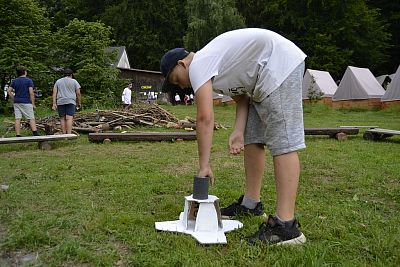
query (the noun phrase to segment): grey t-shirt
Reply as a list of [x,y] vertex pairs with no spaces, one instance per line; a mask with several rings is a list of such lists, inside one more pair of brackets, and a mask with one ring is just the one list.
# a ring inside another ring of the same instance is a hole
[[65,78],[58,79],[55,84],[55,86],[57,89],[57,105],[61,105],[72,104],[76,105],[76,91],[81,88],[80,87],[79,83],[74,79],[70,77],[63,77]]

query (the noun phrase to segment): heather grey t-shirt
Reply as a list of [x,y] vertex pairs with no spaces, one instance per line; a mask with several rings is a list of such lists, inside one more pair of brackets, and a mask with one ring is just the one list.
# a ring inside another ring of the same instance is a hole
[[81,88],[80,87],[79,83],[74,79],[70,77],[64,77],[62,78],[57,80],[55,84],[55,85],[57,89],[57,105],[61,105],[72,104],[76,105],[76,91]]
[[196,52],[189,67],[189,75],[191,84],[195,93],[208,80],[213,79],[212,85],[214,92],[230,96],[240,95],[248,93],[254,101],[260,102],[280,86],[283,82],[299,64],[303,62],[306,56],[296,45],[287,39],[276,33],[265,29],[247,28],[227,32],[220,35],[207,44],[204,48]]

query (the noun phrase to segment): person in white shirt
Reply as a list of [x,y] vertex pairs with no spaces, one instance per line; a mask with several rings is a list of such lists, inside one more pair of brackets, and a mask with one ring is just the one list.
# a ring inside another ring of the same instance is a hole
[[176,93],[175,98],[175,104],[180,104],[181,100],[181,99],[178,93]]
[[234,128],[229,140],[230,154],[237,155],[244,151],[245,183],[245,193],[236,202],[220,210],[223,217],[233,217],[244,213],[259,216],[265,216],[260,196],[265,163],[265,145],[273,157],[277,197],[276,214],[269,216],[256,233],[245,239],[251,244],[259,240],[267,244],[302,244],[307,240],[299,229],[300,225],[294,216],[295,204],[300,173],[300,164],[297,150],[305,148],[302,106],[302,81],[306,55],[293,42],[274,32],[268,30],[252,28],[229,31],[218,36],[196,53],[186,51],[184,48],[176,48],[169,51],[162,57],[160,67],[165,80],[161,91],[165,92],[192,87],[196,96],[197,112],[196,126],[199,158],[199,170],[197,176],[207,178],[213,182],[213,174],[210,164],[210,160],[214,123],[213,100],[213,92],[230,96],[236,101],[236,118]]
[[124,89],[122,95],[122,102],[126,111],[127,110],[131,107],[131,98],[132,94],[131,90],[132,86],[132,83],[131,83],[125,88]]
[[190,99],[190,104],[193,104],[194,100],[194,95],[191,93],[189,97]]

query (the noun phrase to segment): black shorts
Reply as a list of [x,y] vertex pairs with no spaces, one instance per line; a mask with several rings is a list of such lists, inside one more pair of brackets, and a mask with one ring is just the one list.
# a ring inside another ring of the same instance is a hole
[[70,116],[74,116],[76,107],[74,104],[66,104],[64,105],[58,105],[57,107],[59,116],[62,117],[66,116],[66,115]]

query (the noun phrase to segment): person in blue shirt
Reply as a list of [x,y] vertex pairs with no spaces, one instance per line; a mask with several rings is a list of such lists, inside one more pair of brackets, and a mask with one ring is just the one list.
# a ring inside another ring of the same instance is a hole
[[13,102],[14,111],[15,115],[15,128],[16,136],[19,137],[21,136],[21,121],[22,117],[26,118],[29,122],[32,132],[34,136],[39,136],[37,129],[34,114],[35,104],[34,85],[32,80],[27,77],[27,70],[25,66],[20,65],[16,67],[17,78],[13,80],[8,90],[8,94],[10,98]]

